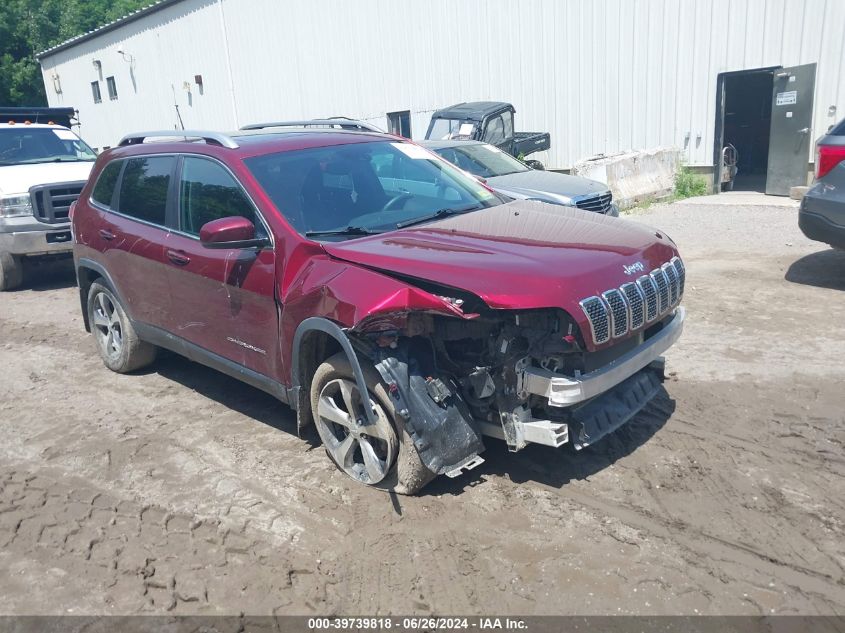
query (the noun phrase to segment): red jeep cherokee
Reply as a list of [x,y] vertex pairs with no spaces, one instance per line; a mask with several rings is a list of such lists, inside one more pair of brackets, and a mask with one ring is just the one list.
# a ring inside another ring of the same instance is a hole
[[439,473],[454,476],[481,463],[485,436],[503,439],[514,452],[529,443],[583,448],[625,423],[660,390],[662,376],[661,354],[679,338],[683,323],[684,267],[671,240],[651,229],[615,218],[533,201],[508,201],[428,151],[397,137],[363,131],[303,130],[241,132],[233,135],[191,131],[174,143],[172,132],[131,135],[100,156],[73,213],[74,253],[86,330],[91,331],[107,368],[126,373],[153,362],[158,347],[170,349],[268,392],[296,410],[299,426],[314,422],[329,456],[340,469],[363,484],[413,494]]

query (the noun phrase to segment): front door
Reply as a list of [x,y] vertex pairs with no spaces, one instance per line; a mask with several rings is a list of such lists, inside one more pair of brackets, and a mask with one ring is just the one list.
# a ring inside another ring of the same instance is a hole
[[777,70],[774,74],[771,115],[770,138],[766,186],[766,193],[772,195],[788,195],[791,187],[807,184],[809,156],[812,140],[812,123],[814,88],[816,64],[808,64]]
[[254,221],[257,236],[267,236],[267,229],[248,196],[230,171],[217,161],[196,156],[187,156],[182,159],[177,196],[177,228],[168,241],[164,256],[168,259],[171,291],[171,313],[168,329],[171,333],[212,353],[271,378],[279,379],[278,319],[274,288],[275,274],[275,255],[272,247],[261,249],[208,249],[199,242],[200,228],[206,223],[223,217],[242,216]]

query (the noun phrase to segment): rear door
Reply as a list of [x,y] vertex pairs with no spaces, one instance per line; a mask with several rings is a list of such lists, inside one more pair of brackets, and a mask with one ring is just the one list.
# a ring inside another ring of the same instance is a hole
[[94,193],[93,207],[98,214],[96,230],[91,237],[93,247],[103,254],[106,266],[131,318],[136,321],[159,327],[166,323],[169,309],[170,293],[167,282],[167,268],[164,262],[164,244],[170,232],[166,227],[167,206],[176,160],[173,155],[129,158],[109,166],[100,180],[117,176],[114,172],[118,165],[122,165],[119,183],[112,195],[101,196],[103,200],[97,200],[99,181]]
[[772,195],[788,195],[792,186],[807,185],[810,150],[812,143],[812,119],[816,63],[780,69],[774,73],[772,103],[772,109],[766,189],[766,193]]
[[207,222],[224,217],[243,216],[254,222],[257,236],[268,236],[268,230],[255,205],[230,170],[215,159],[197,156],[186,156],[181,159],[177,189],[175,230],[165,249],[171,291],[170,332],[187,341],[238,364],[270,377],[279,376],[278,327],[274,287],[275,273],[275,255],[272,247],[261,249],[207,249],[199,241],[200,228]]

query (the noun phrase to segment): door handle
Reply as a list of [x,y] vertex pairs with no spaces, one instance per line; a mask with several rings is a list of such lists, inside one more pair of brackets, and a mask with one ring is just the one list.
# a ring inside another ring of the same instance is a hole
[[798,133],[805,134],[809,133],[811,128],[807,127],[806,127],[799,130],[798,129]]
[[172,250],[167,250],[166,253],[171,262],[177,265],[183,266],[189,263],[190,259],[184,252]]
[[105,240],[110,241],[114,239],[116,237],[115,234],[105,229],[100,229],[98,232],[101,238]]

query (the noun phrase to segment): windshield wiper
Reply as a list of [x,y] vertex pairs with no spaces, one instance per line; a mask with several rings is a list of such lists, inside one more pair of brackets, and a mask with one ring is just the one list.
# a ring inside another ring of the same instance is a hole
[[377,234],[382,232],[355,226],[348,226],[342,229],[325,230],[317,231],[305,231],[305,237],[336,236],[360,236]]
[[399,229],[414,225],[433,220],[477,210],[483,207],[480,205],[471,205],[473,206],[460,208],[443,208],[429,215],[402,222],[396,224],[396,228]]
[[91,159],[75,158],[65,158],[58,157],[54,158],[36,162],[40,163],[61,162],[92,162],[96,159],[90,158]]

